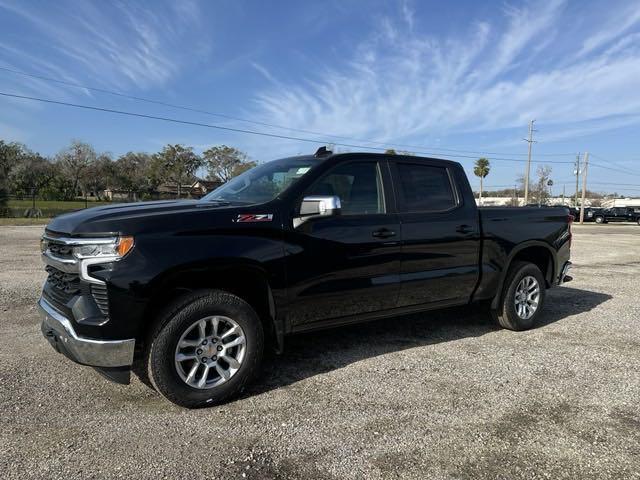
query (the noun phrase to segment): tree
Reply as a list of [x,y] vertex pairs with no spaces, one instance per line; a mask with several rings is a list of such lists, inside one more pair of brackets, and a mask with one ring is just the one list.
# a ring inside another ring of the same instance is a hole
[[538,179],[534,187],[533,192],[533,198],[537,201],[538,205],[542,205],[547,203],[549,198],[548,183],[550,179],[552,168],[548,166],[541,166],[543,165],[537,167],[536,174]]
[[384,153],[388,155],[396,155],[397,153],[395,149],[391,148],[390,148],[386,150],[385,151]]
[[55,175],[55,169],[52,163],[38,154],[26,151],[17,166],[13,168],[9,178],[14,190],[17,194],[28,196],[32,199],[32,207],[24,215],[28,217],[39,216],[39,212],[36,208],[36,198],[42,189],[46,187],[52,180]]
[[71,181],[71,198],[77,197],[81,184],[81,180],[85,172],[96,159],[96,153],[92,146],[86,143],[74,140],[68,148],[62,151],[56,156],[56,160],[61,166],[63,174]]
[[7,203],[7,199],[9,192],[9,176],[11,172],[18,164],[24,154],[24,147],[17,143],[6,143],[2,140],[0,140],[0,216],[4,216]]
[[476,160],[473,171],[476,176],[480,178],[479,204],[482,205],[483,180],[490,172],[490,163],[488,159],[483,157]]
[[101,200],[101,193],[113,184],[115,175],[115,166],[109,154],[101,154],[83,170],[80,180],[80,184],[84,193],[93,193],[97,200]]
[[169,181],[176,184],[179,199],[181,196],[183,184],[192,182],[198,169],[203,165],[203,161],[201,157],[194,153],[192,147],[186,147],[177,143],[176,145],[166,145],[161,152],[155,155],[158,166],[164,177]]
[[224,145],[220,145],[211,148],[203,152],[203,156],[208,170],[208,179],[226,182],[232,178],[255,166],[256,162],[248,160],[247,155],[238,149]]
[[162,175],[161,161],[156,161],[158,168],[152,168],[153,157],[146,153],[140,153],[128,152],[118,158],[114,164],[114,177],[113,186],[128,193],[129,200],[137,200],[139,194],[145,192],[149,193],[157,188],[164,179]]
[[63,171],[61,164],[56,162],[51,162],[52,172],[52,177],[49,183],[42,187],[40,191],[40,197],[44,200],[69,200],[73,199],[72,188],[72,181],[66,177]]

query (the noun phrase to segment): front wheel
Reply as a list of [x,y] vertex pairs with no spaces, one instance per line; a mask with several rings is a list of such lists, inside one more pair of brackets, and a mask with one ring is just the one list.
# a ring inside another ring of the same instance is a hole
[[495,319],[502,327],[512,330],[525,330],[533,327],[543,307],[545,296],[545,281],[539,268],[534,264],[527,262],[516,262],[510,269],[506,280],[498,309],[491,312]]
[[222,403],[239,394],[258,372],[263,354],[264,333],[261,321],[248,303],[233,294],[221,291],[200,291],[183,298],[164,311],[151,336],[145,354],[148,376],[156,390],[173,403],[190,408],[203,407]]
[[595,217],[595,222],[598,224],[603,224],[604,222],[604,218],[599,216],[597,217]]

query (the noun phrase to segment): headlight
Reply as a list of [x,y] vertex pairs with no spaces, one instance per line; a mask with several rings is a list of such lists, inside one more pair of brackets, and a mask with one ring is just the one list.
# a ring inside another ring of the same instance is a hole
[[81,259],[94,258],[113,258],[114,260],[118,260],[126,255],[134,246],[134,239],[130,236],[123,236],[112,242],[108,243],[85,244],[76,246],[73,247],[73,255],[77,258]]

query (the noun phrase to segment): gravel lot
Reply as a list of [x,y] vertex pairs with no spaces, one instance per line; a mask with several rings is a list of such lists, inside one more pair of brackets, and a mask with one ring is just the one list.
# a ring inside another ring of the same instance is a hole
[[381,478],[640,478],[640,227],[634,225],[574,226],[574,282],[549,292],[543,323],[532,331],[517,333],[498,329],[476,308],[462,308],[395,319],[290,338],[285,355],[268,360],[261,380],[242,399],[221,407],[190,411],[173,406],[135,380],[129,387],[108,383],[90,368],[78,367],[54,352],[41,335],[35,303],[44,277],[37,246],[42,227],[0,227],[0,479],[48,478],[249,478],[372,479]]

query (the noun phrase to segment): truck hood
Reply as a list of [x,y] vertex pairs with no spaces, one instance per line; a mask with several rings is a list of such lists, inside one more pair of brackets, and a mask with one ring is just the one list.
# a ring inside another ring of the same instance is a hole
[[191,200],[170,200],[116,204],[85,209],[61,215],[53,219],[47,227],[47,231],[67,235],[116,234],[131,235],[169,230],[178,231],[186,229],[206,229],[223,225],[230,227],[239,211],[253,211],[255,206],[249,208]]

